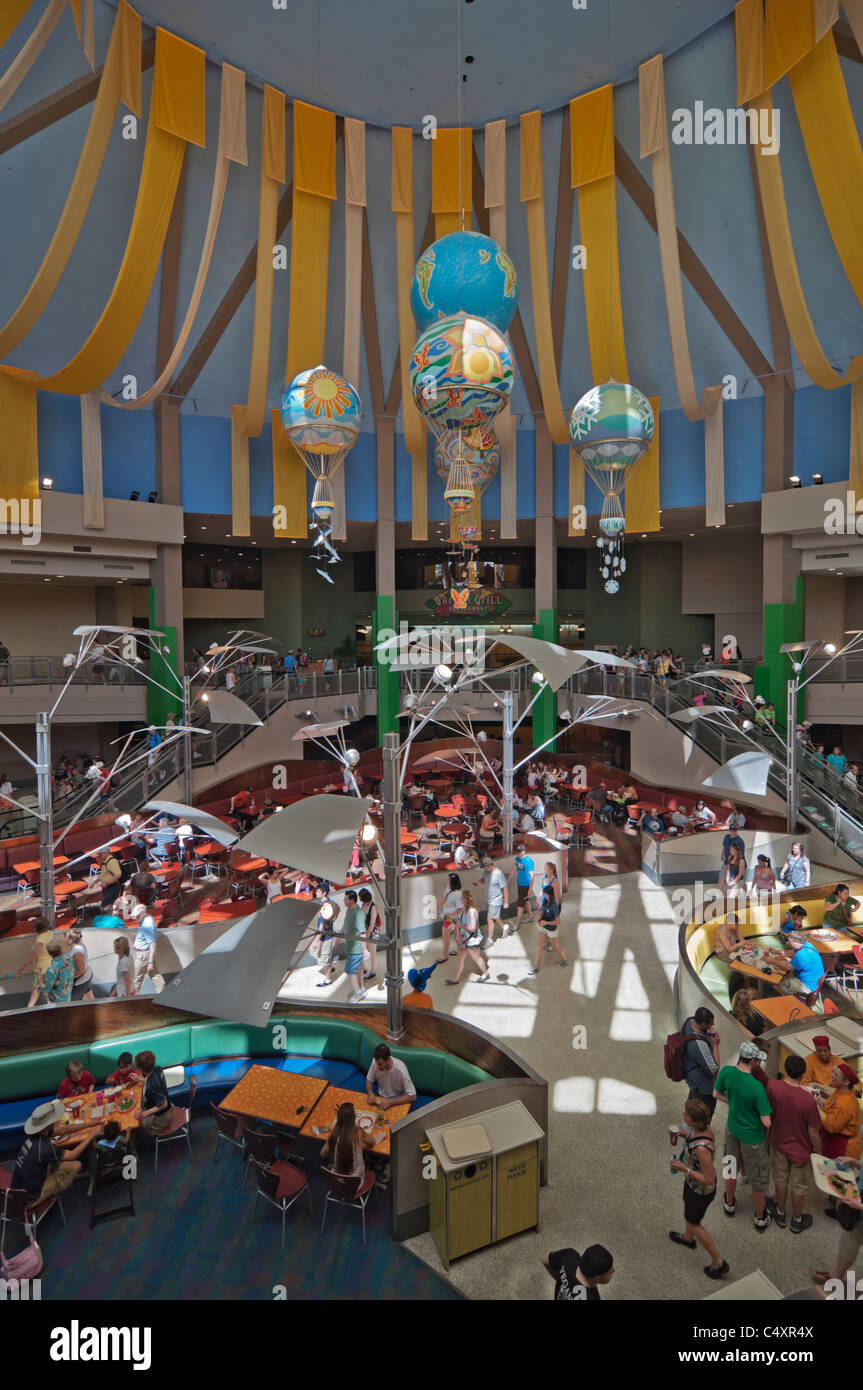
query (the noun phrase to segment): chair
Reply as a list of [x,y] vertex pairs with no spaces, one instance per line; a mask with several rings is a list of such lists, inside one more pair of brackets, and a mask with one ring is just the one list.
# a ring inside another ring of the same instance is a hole
[[[133,1180],[126,1176],[125,1167],[127,1153],[124,1148],[114,1152],[92,1148],[91,1172],[88,1192],[91,1202],[90,1227],[91,1231],[97,1223],[117,1216],[130,1214],[135,1217],[134,1187]],[[119,1183],[123,1186],[125,1201],[98,1210],[98,1191]]]
[[362,1218],[363,1245],[367,1245],[366,1230],[366,1207],[370,1197],[375,1188],[375,1174],[369,1167],[362,1176],[358,1177],[340,1175],[329,1169],[322,1167],[320,1171],[328,1188],[323,1207],[321,1230],[323,1234],[329,1202],[359,1210]]
[[243,1124],[242,1129],[242,1136],[245,1149],[243,1179],[242,1185],[245,1186],[249,1162],[254,1161],[264,1168],[269,1168],[276,1160],[279,1152],[280,1136],[271,1130],[254,1130]]
[[189,1106],[185,1108],[173,1106],[169,1128],[165,1132],[155,1134],[154,1175],[158,1168],[158,1154],[160,1145],[178,1139],[185,1139],[188,1148],[191,1153],[191,1144],[190,1129],[192,1108],[197,1088],[197,1076],[193,1074],[190,1080]]
[[284,1250],[285,1236],[285,1219],[287,1211],[305,1191],[309,1206],[310,1215],[314,1214],[308,1181],[305,1175],[289,1163],[278,1160],[266,1168],[250,1154],[249,1161],[254,1173],[257,1184],[251,1218],[254,1222],[257,1209],[257,1204],[260,1197],[281,1211],[282,1217],[281,1246]]
[[217,1130],[214,1151],[214,1165],[217,1160],[221,1142],[226,1142],[231,1146],[239,1149],[241,1153],[243,1164],[245,1164],[246,1148],[242,1121],[240,1117],[230,1112],[222,1110],[216,1103],[210,1101],[210,1108],[216,1122]]
[[12,1187],[13,1174],[4,1168],[0,1168],[0,1191],[4,1191],[5,1199],[2,1215],[3,1227],[0,1236],[0,1247],[5,1243],[5,1224],[10,1221],[23,1226],[26,1234],[35,1236],[38,1227],[56,1203],[59,1208],[63,1225],[67,1225],[61,1195],[33,1204],[33,1200],[26,1191]]
[[853,989],[855,1002],[859,1002],[859,996],[860,982],[863,977],[863,945],[857,945],[852,948],[852,952],[855,962],[854,966],[845,965],[826,977],[826,982],[832,984],[850,998]]

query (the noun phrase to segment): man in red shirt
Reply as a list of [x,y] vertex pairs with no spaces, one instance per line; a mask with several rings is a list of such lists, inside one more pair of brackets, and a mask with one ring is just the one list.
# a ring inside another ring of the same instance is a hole
[[85,1070],[81,1060],[73,1060],[66,1065],[66,1078],[61,1082],[57,1095],[59,1099],[63,1100],[85,1094],[92,1090],[95,1084],[93,1076]]
[[797,1234],[814,1224],[812,1216],[804,1212],[811,1168],[810,1157],[813,1152],[820,1152],[820,1117],[814,1098],[801,1082],[806,1064],[800,1056],[792,1055],[785,1061],[785,1079],[767,1081],[767,1095],[773,1110],[773,1122],[770,1132],[770,1150],[776,1199],[767,1201],[774,1222],[782,1229],[786,1225],[785,1208],[787,1191],[790,1186],[792,1202],[791,1232]]

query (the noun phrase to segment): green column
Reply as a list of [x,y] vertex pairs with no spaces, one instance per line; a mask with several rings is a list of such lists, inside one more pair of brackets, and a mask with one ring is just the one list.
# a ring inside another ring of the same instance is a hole
[[[555,692],[546,689],[537,701],[533,709],[532,736],[534,747],[538,747],[547,739],[551,738],[557,729],[557,697]],[[553,642],[558,641],[558,630],[555,609],[542,609],[539,614],[539,621],[533,625],[532,632],[533,637]],[[552,751],[553,744],[548,751]]]
[[[803,585],[802,576],[795,580],[795,598],[793,602],[764,604],[764,621],[763,664],[755,668],[753,682],[753,694],[762,695],[767,702],[773,701],[777,716],[777,724],[784,727],[786,715],[786,683],[791,672],[789,655],[780,651],[782,645],[803,639]],[[803,720],[805,695],[800,695],[798,707],[798,720]]]
[[[399,675],[391,669],[390,661],[380,659],[379,653],[374,652],[378,679],[377,702],[378,742],[382,745],[385,733],[399,733],[398,715],[399,711]],[[394,597],[380,595],[376,599],[373,615],[373,647],[377,646],[378,634],[382,632],[397,632]]]
[[173,712],[178,721],[182,718],[182,699],[179,692],[174,696],[167,694],[178,687],[174,675],[179,675],[181,658],[177,648],[177,631],[175,627],[158,627],[156,621],[156,592],[152,585],[149,589],[149,625],[152,630],[161,632],[165,638],[160,651],[152,654],[150,661],[150,675],[167,689],[163,690],[151,684],[147,685],[147,714],[149,723],[161,726],[165,724],[168,713]]

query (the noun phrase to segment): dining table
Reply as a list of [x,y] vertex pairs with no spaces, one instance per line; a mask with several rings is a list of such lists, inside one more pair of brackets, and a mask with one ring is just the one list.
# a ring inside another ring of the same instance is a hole
[[54,893],[55,900],[60,900],[71,897],[75,894],[84,890],[89,886],[87,880],[81,879],[79,880],[63,880],[55,884]]
[[252,1119],[264,1120],[287,1129],[300,1130],[328,1085],[325,1079],[284,1071],[278,1068],[256,1064],[251,1066],[242,1078],[221,1101],[220,1109]]
[[410,1102],[391,1106],[384,1110],[384,1124],[377,1124],[378,1108],[376,1104],[370,1106],[364,1094],[330,1086],[320,1098],[300,1130],[301,1136],[317,1139],[323,1144],[335,1121],[339,1106],[345,1103],[354,1105],[358,1122],[363,1128],[367,1127],[377,1141],[371,1152],[386,1157],[390,1156],[390,1126],[409,1112]]
[[439,806],[434,812],[435,816],[441,819],[452,819],[457,817],[459,813],[457,805],[446,803]]
[[61,1134],[54,1139],[59,1146],[67,1147],[78,1143],[85,1133],[91,1132],[94,1138],[100,1133],[104,1124],[110,1120],[115,1120],[123,1130],[137,1128],[140,1123],[140,1114],[142,1103],[143,1081],[114,1087],[102,1086],[80,1096],[65,1098],[62,1102],[67,1117],[61,1123]]
[[[12,869],[29,883],[33,883],[38,878],[40,871],[40,860],[31,861],[19,861],[12,864]],[[51,862],[55,868],[69,863],[69,857],[64,855],[54,855]]]
[[760,997],[752,999],[752,1007],[774,1027],[799,1018],[815,1016],[815,1011],[798,997],[790,996],[778,996],[768,998]]

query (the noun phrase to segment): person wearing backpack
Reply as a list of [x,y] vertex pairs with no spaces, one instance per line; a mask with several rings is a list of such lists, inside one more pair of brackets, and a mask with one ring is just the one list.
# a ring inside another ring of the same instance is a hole
[[720,1070],[719,1053],[719,1033],[714,1027],[714,1014],[704,1006],[698,1008],[693,1016],[684,1020],[681,1031],[680,1070],[689,1087],[689,1098],[701,1100],[707,1105],[712,1119],[716,1103],[713,1092],[715,1080]]

